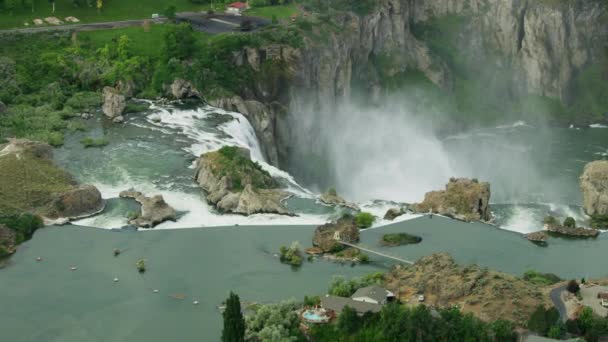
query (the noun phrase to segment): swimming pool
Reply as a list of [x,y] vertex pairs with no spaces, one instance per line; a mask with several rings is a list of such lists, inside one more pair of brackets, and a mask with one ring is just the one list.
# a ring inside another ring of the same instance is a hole
[[309,322],[314,323],[323,323],[327,322],[331,319],[330,318],[324,311],[318,310],[312,310],[308,309],[310,310],[305,310],[302,315],[302,318]]

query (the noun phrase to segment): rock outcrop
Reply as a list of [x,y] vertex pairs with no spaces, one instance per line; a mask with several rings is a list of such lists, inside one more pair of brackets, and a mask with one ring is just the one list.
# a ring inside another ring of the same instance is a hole
[[543,246],[547,244],[548,237],[549,237],[547,233],[543,231],[537,231],[539,232],[535,232],[524,235],[524,237],[530,241],[539,245]]
[[101,212],[104,208],[104,202],[98,189],[92,185],[86,184],[76,186],[67,191],[55,194],[49,206],[47,212],[50,217],[53,217],[75,219],[82,217],[90,216]]
[[52,149],[49,145],[23,139],[11,139],[8,145],[0,146],[0,189],[2,189],[2,197],[0,203],[0,211],[15,212],[31,212],[41,216],[48,221],[58,219],[73,219],[95,214],[103,210],[105,204],[99,191],[93,185],[81,185],[76,182],[71,175],[55,165],[52,160]]
[[15,230],[9,228],[4,225],[0,224],[0,259],[15,253],[16,249],[17,240],[16,239],[16,234]]
[[475,179],[457,178],[452,178],[446,186],[445,190],[427,192],[423,202],[414,204],[410,207],[416,212],[425,213],[431,212],[457,219],[465,221],[489,221],[491,218],[489,207],[490,193],[490,184],[486,182],[479,182]]
[[126,100],[125,96],[120,93],[117,89],[110,87],[103,87],[103,101],[102,110],[107,117],[111,119],[121,116],[121,115],[126,107]]
[[405,210],[404,210],[401,208],[390,208],[392,209],[388,209],[384,216],[383,220],[389,220],[391,221],[400,216],[404,214],[405,214]]
[[288,193],[278,188],[276,181],[261,166],[250,159],[249,150],[243,148],[226,146],[218,151],[210,152],[201,155],[196,166],[195,181],[206,191],[207,200],[216,206],[221,211],[239,214],[248,215],[259,213],[273,213],[285,215],[292,215],[282,204],[283,200],[289,197]]
[[387,289],[400,294],[403,301],[408,300],[418,294],[424,294],[427,305],[440,308],[447,308],[458,304],[465,313],[470,313],[485,321],[494,321],[498,319],[506,319],[514,322],[520,326],[524,326],[537,305],[550,305],[549,294],[550,286],[536,285],[515,276],[490,270],[476,265],[460,266],[448,254],[440,253],[421,258],[412,266],[405,267],[401,265],[393,268],[385,277]]
[[313,238],[313,246],[320,248],[324,252],[333,252],[342,247],[342,245],[335,240],[337,234],[341,240],[346,242],[355,243],[359,241],[359,229],[355,221],[354,217],[348,215],[339,219],[335,222],[325,224],[318,227],[315,230]]
[[120,192],[119,197],[124,198],[131,198],[141,204],[141,211],[137,218],[129,220],[129,224],[144,228],[152,228],[157,225],[168,220],[175,221],[177,217],[175,209],[168,205],[164,200],[163,195],[156,195],[151,197],[147,197],[140,192],[131,190]]
[[580,178],[580,185],[583,196],[583,206],[586,213],[590,215],[608,215],[608,161],[604,160],[599,160],[588,163],[585,167],[583,173]]
[[568,227],[561,225],[557,224],[555,225],[546,225],[545,228],[550,232],[561,235],[572,237],[588,238],[591,237],[596,238],[599,234],[599,230],[594,229],[579,227],[571,228],[573,227]]
[[174,80],[170,87],[171,95],[176,99],[199,98],[200,94],[198,90],[193,86],[191,82],[183,79],[178,78]]
[[335,189],[329,189],[328,191],[322,194],[319,198],[320,201],[325,204],[335,206],[340,206],[354,210],[359,212],[360,208],[354,203],[348,202],[338,195]]

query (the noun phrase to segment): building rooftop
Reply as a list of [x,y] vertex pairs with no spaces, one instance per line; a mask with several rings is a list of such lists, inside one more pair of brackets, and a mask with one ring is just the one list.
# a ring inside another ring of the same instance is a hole
[[363,314],[366,312],[380,312],[383,305],[364,302],[356,301],[349,298],[327,295],[321,298],[321,307],[335,311],[339,315],[346,306],[348,306],[356,310],[358,314]]
[[367,297],[375,300],[380,303],[384,301],[388,297],[394,297],[393,293],[380,286],[369,286],[358,289],[350,298]]

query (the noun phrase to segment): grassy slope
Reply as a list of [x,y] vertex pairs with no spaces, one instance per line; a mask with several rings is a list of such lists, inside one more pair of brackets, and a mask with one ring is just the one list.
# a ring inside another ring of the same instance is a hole
[[[178,12],[189,11],[200,11],[208,8],[210,6],[193,4],[188,0],[105,0],[102,10],[98,12],[96,8],[91,8],[86,6],[86,0],[81,1],[85,4],[78,8],[73,7],[72,0],[56,0],[56,12],[53,14],[48,0],[34,0],[34,13],[32,13],[31,7],[25,8],[20,8],[12,15],[6,12],[0,12],[0,29],[15,28],[23,28],[26,21],[33,25],[32,20],[36,18],[44,18],[50,16],[56,16],[62,20],[68,16],[74,16],[86,23],[91,22],[97,22],[121,20],[150,18],[153,13],[162,13],[164,9],[171,5],[175,6]],[[95,4],[95,0],[90,1]]]
[[71,176],[64,171],[58,168],[50,161],[33,157],[27,154],[21,154],[18,161],[14,153],[0,157],[0,212],[13,209],[26,210],[32,209],[32,206],[42,206],[46,204],[52,193],[65,191],[71,188]]
[[271,19],[273,15],[277,17],[277,19],[283,19],[291,17],[294,14],[298,13],[297,7],[293,3],[288,5],[276,6],[269,6],[253,8],[245,12],[246,15],[263,17]]

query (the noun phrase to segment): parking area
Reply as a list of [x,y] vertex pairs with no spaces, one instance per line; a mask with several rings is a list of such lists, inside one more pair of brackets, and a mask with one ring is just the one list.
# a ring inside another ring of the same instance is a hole
[[231,15],[223,14],[188,13],[186,14],[179,14],[176,19],[178,22],[189,22],[194,29],[211,34],[215,34],[233,31],[241,31],[242,26],[247,26],[246,31],[253,31],[271,23],[267,19],[256,17]]
[[588,306],[592,308],[594,312],[604,318],[608,313],[608,308],[601,305],[601,299],[597,297],[599,293],[608,293],[608,287],[606,286],[594,285],[590,284],[581,286],[580,293],[583,299],[582,302],[583,305]]

